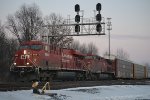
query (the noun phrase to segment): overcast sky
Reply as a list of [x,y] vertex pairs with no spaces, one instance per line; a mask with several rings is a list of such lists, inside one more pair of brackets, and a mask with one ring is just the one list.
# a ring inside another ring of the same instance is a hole
[[[53,12],[61,15],[66,18],[69,14],[73,19],[76,14],[74,11],[74,5],[79,3],[81,11],[82,10],[84,10],[84,16],[88,18],[89,17],[93,17],[93,10],[95,10],[95,7],[97,3],[101,3],[102,5],[102,9],[101,13],[103,17],[108,18],[106,17],[111,17],[112,19],[112,28],[113,28],[111,32],[111,52],[115,52],[118,48],[121,48],[126,51],[130,55],[130,59],[135,62],[142,64],[143,63],[148,63],[150,64],[150,16],[150,0],[0,0],[0,19],[3,23],[6,21],[6,17],[8,14],[12,14],[16,12],[23,4],[32,4],[34,3],[38,5],[43,15],[43,16],[48,15]],[[100,36],[80,37],[74,37],[82,43],[93,42],[99,49],[99,54],[102,55],[107,49],[108,51],[108,33],[106,29],[106,35],[104,36]]]

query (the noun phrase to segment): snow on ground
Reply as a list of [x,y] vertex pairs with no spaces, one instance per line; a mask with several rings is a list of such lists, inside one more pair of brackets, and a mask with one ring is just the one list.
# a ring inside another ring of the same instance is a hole
[[33,95],[32,90],[26,90],[16,91],[0,92],[0,100],[144,100],[150,100],[150,85],[114,85],[110,86],[104,86],[86,87],[72,88],[68,89],[56,90],[49,90],[45,92],[48,93],[57,93],[57,96],[52,97],[44,95],[40,95],[34,94]]

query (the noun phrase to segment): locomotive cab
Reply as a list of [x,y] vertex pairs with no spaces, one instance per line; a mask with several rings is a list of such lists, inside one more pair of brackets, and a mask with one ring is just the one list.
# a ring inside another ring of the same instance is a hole
[[14,61],[10,69],[10,71],[17,72],[30,72],[35,71],[36,67],[38,67],[37,64],[38,66],[40,53],[43,49],[43,45],[42,42],[32,41],[29,42],[25,42],[21,44],[19,48],[15,54]]

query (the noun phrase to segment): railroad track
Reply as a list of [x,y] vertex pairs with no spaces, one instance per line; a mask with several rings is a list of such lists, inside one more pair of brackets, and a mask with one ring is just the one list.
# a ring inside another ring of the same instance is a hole
[[31,88],[30,84],[31,86],[31,83],[28,83],[24,84],[26,83],[22,83],[18,82],[20,83],[12,82],[7,82],[9,83],[6,82],[2,82],[4,83],[0,83],[0,91],[10,91],[23,90],[27,90]]
[[[82,87],[96,86],[109,85],[150,85],[150,80],[103,80],[99,81],[64,81],[60,82],[62,81],[56,82],[50,82],[50,87],[52,90],[69,88]],[[10,91],[23,90],[27,90],[32,89],[32,82],[1,82],[0,85],[0,91]],[[43,83],[40,83],[39,88],[42,88],[44,86],[45,82],[41,82]]]

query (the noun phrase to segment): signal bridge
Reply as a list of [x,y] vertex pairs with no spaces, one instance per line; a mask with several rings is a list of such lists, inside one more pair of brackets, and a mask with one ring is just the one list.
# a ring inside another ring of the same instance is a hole
[[[105,24],[104,20],[102,23],[101,21],[102,26],[102,30],[101,32],[97,32],[96,29],[96,25],[99,24],[99,23],[94,20],[94,18],[92,19],[84,19],[84,21],[83,21],[84,23],[80,23],[76,24],[78,23],[74,23],[71,21],[70,20],[68,24],[68,22],[62,24],[56,25],[45,25],[42,27],[53,28],[51,27],[55,28],[53,27],[58,27],[58,31],[60,27],[65,29],[65,31],[66,29],[68,34],[61,34],[61,33],[58,35],[49,35],[49,37],[58,37],[63,35],[64,36],[80,36],[95,35],[105,35]],[[77,25],[81,25],[81,32],[75,32],[75,26]],[[48,36],[44,36],[42,37],[46,37]]]
[[[54,37],[67,36],[82,36],[97,35],[105,35],[105,21],[104,17],[102,17],[100,13],[101,9],[101,5],[99,2],[96,6],[96,10],[98,11],[98,14],[92,18],[85,18],[84,19],[83,14],[82,12],[82,16],[79,15],[80,9],[80,7],[77,3],[75,6],[75,12],[77,12],[77,14],[74,19],[72,19],[68,18],[65,22],[61,24],[49,25],[45,25],[42,27],[46,27],[48,29],[54,29],[54,28],[58,30],[59,31],[60,29],[64,29],[65,33],[61,32],[59,34],[47,35],[41,37],[44,38]],[[82,18],[80,23],[80,18],[81,16]],[[81,29],[80,27],[81,25]]]

